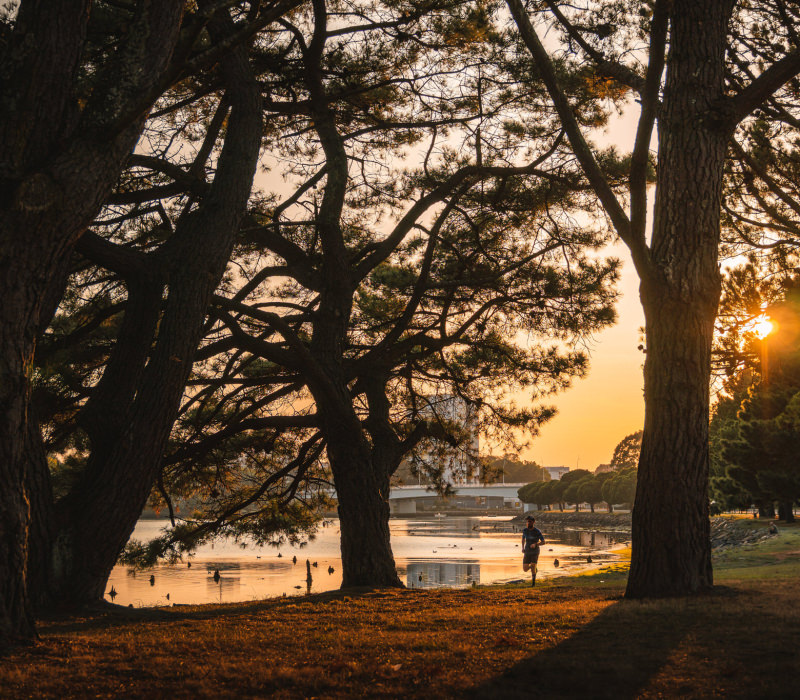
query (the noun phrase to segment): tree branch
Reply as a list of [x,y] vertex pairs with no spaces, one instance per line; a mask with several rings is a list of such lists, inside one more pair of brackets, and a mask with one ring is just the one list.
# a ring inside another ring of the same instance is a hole
[[[552,13],[568,34],[596,64],[599,73],[615,80],[641,94],[646,90],[646,80],[632,70],[622,64],[609,60],[599,51],[593,48],[583,37],[577,29],[561,12],[557,5],[551,0],[546,0],[546,4]],[[663,2],[658,4],[663,6]]]
[[645,241],[647,214],[647,173],[650,144],[654,125],[658,112],[661,81],[665,63],[666,47],[669,15],[667,2],[657,2],[651,24],[651,35],[649,57],[644,89],[642,93],[642,107],[631,160],[629,183],[631,198],[631,236],[641,241]]
[[766,100],[788,81],[800,73],[800,48],[785,55],[785,56],[771,66],[736,95],[725,100],[721,107],[721,111],[724,116],[723,124],[726,129],[732,132],[741,121]]
[[618,234],[630,249],[635,266],[641,275],[646,275],[650,265],[650,252],[643,237],[634,234],[631,228],[631,223],[598,164],[582,133],[569,102],[558,81],[552,62],[540,41],[520,0],[506,0],[524,42],[531,54],[572,145],[576,157],[581,165],[588,180],[608,215]]

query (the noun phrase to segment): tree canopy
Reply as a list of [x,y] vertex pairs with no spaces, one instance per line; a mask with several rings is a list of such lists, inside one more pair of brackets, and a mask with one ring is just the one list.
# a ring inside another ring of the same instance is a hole
[[[186,384],[182,406],[161,414],[161,432],[178,411],[169,444],[148,440],[153,458],[137,483],[174,515],[173,498],[190,498],[198,513],[146,553],[176,552],[216,533],[253,536],[260,540],[303,533],[320,498],[317,484],[337,475],[330,438],[341,442],[349,463],[353,444],[382,465],[375,472],[387,481],[404,456],[455,448],[471,459],[469,434],[435,408],[446,395],[467,407],[478,431],[505,441],[535,429],[553,410],[514,406],[507,394],[524,386],[542,399],[586,371],[586,356],[573,348],[581,338],[611,322],[617,263],[587,256],[586,250],[606,242],[597,221],[575,222],[574,212],[591,210],[550,115],[519,103],[517,84],[500,82],[484,60],[502,47],[482,11],[460,11],[458,3],[437,2],[399,13],[389,4],[352,11],[337,3],[316,3],[267,23],[249,52],[265,115],[262,155],[296,190],[255,195],[235,240],[227,273],[210,302],[194,308],[206,314],[202,336],[167,357],[172,375]],[[91,231],[80,239],[81,260],[73,272],[57,317],[40,346],[36,393],[49,449],[60,455],[55,482],[60,499],[87,483],[87,468],[106,461],[97,445],[120,445],[116,434],[132,426],[124,407],[144,392],[135,372],[121,377],[120,368],[148,362],[153,330],[168,348],[163,313],[183,314],[183,330],[202,327],[187,323],[184,283],[173,281],[160,309],[157,300],[171,263],[197,284],[206,279],[189,265],[209,263],[209,248],[178,245],[205,216],[203,202],[211,191],[204,175],[222,167],[227,142],[241,133],[228,93],[219,98],[220,72],[210,69],[174,86],[162,97],[146,128],[147,147],[140,146]],[[534,135],[539,141],[526,164],[517,163],[517,147]],[[425,145],[422,166],[407,168],[404,154]],[[510,328],[542,339],[539,345],[511,337]],[[577,82],[574,94],[591,106],[591,92]],[[137,280],[140,269],[156,274],[153,284]],[[346,477],[356,490],[370,489],[360,477]],[[141,413],[142,427],[155,425],[152,414]],[[536,81],[528,78],[524,94],[527,101]],[[430,475],[444,488],[442,468]],[[190,376],[188,356],[199,341]],[[349,415],[347,426],[325,422]],[[350,548],[368,559],[365,545]],[[119,483],[106,468],[106,484]],[[123,458],[143,460],[128,449]]]
[[637,467],[641,450],[641,446],[643,431],[640,430],[625,437],[615,446],[610,463],[616,470]]
[[[770,318],[776,329],[762,338],[754,330],[752,312],[743,324],[739,366],[726,377],[711,425],[714,476],[712,480],[713,494],[720,507],[743,507],[755,502],[764,514],[771,513],[774,502],[778,502],[781,517],[792,521],[792,505],[800,497],[799,476],[794,457],[800,436],[797,431],[797,408],[800,389],[800,359],[797,352],[797,342],[800,331],[800,300],[797,278],[784,276],[769,284],[770,301],[757,304],[758,315]],[[749,278],[750,267],[737,270],[731,276],[732,292],[740,290],[738,281]],[[720,341],[724,353],[731,353],[732,333]],[[739,296],[753,304],[761,301],[757,291],[747,287],[756,296]],[[727,297],[732,308],[735,295],[731,293]]]

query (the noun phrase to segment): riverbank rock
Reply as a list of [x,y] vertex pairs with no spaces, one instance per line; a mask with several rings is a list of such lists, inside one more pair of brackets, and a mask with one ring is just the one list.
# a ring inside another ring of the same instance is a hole
[[768,528],[756,528],[748,527],[746,523],[740,519],[734,519],[722,517],[712,517],[711,522],[711,542],[713,550],[720,551],[730,548],[753,544],[777,536],[779,532],[771,533]]

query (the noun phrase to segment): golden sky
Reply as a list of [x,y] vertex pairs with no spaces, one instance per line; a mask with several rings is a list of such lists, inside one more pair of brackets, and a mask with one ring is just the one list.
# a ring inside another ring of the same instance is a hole
[[[644,355],[636,349],[640,342],[640,330],[644,325],[644,317],[638,294],[639,281],[626,246],[620,242],[605,252],[623,261],[619,290],[622,295],[616,307],[618,319],[614,326],[598,334],[587,350],[590,354],[590,368],[586,378],[576,381],[570,389],[554,397],[550,403],[558,408],[559,414],[542,428],[540,435],[522,455],[544,466],[563,466],[593,470],[600,464],[609,462],[615,446],[625,436],[642,429],[644,420],[643,380],[642,369]],[[621,153],[629,153],[632,149],[637,127],[638,111],[632,103],[620,114],[613,114],[606,127],[589,135],[601,146],[615,145]],[[648,195],[651,224],[654,192],[650,188]],[[655,134],[651,148],[656,148]]]
[[590,356],[590,368],[587,376],[547,402],[558,407],[558,415],[543,427],[540,434],[521,455],[544,466],[563,466],[593,470],[600,464],[609,462],[616,444],[625,436],[642,429],[644,416],[642,368],[644,356],[637,348],[644,319],[638,295],[638,278],[625,246],[619,243],[606,252],[624,261],[619,288],[623,296],[617,304],[618,322],[598,335],[586,349]]
[[[590,367],[586,378],[576,381],[570,389],[550,398],[546,403],[557,407],[559,414],[543,427],[540,434],[521,455],[544,466],[563,466],[593,470],[600,464],[609,462],[615,447],[625,436],[642,429],[644,413],[642,370],[644,355],[636,349],[640,342],[640,328],[645,324],[638,294],[638,279],[626,246],[620,242],[603,252],[623,261],[619,289],[622,295],[616,307],[618,319],[615,325],[598,334],[586,348],[590,356]],[[621,114],[613,115],[607,127],[590,134],[601,146],[615,144],[621,152],[630,152],[636,131],[637,110],[630,109]],[[285,197],[292,189],[291,185],[280,177],[281,167],[269,159],[265,159],[272,171],[258,172],[255,185],[266,191],[276,191]],[[501,451],[482,444],[480,448],[497,453]],[[653,194],[650,190],[649,195],[651,208]],[[518,396],[517,401],[521,403],[525,397]]]

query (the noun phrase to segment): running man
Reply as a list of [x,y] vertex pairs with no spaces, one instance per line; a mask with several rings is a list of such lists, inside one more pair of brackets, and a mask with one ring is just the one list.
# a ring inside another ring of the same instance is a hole
[[532,573],[532,587],[536,582],[537,566],[540,550],[540,545],[545,544],[545,539],[541,531],[535,527],[535,518],[530,515],[526,517],[527,526],[522,532],[523,569],[526,573],[530,569]]

